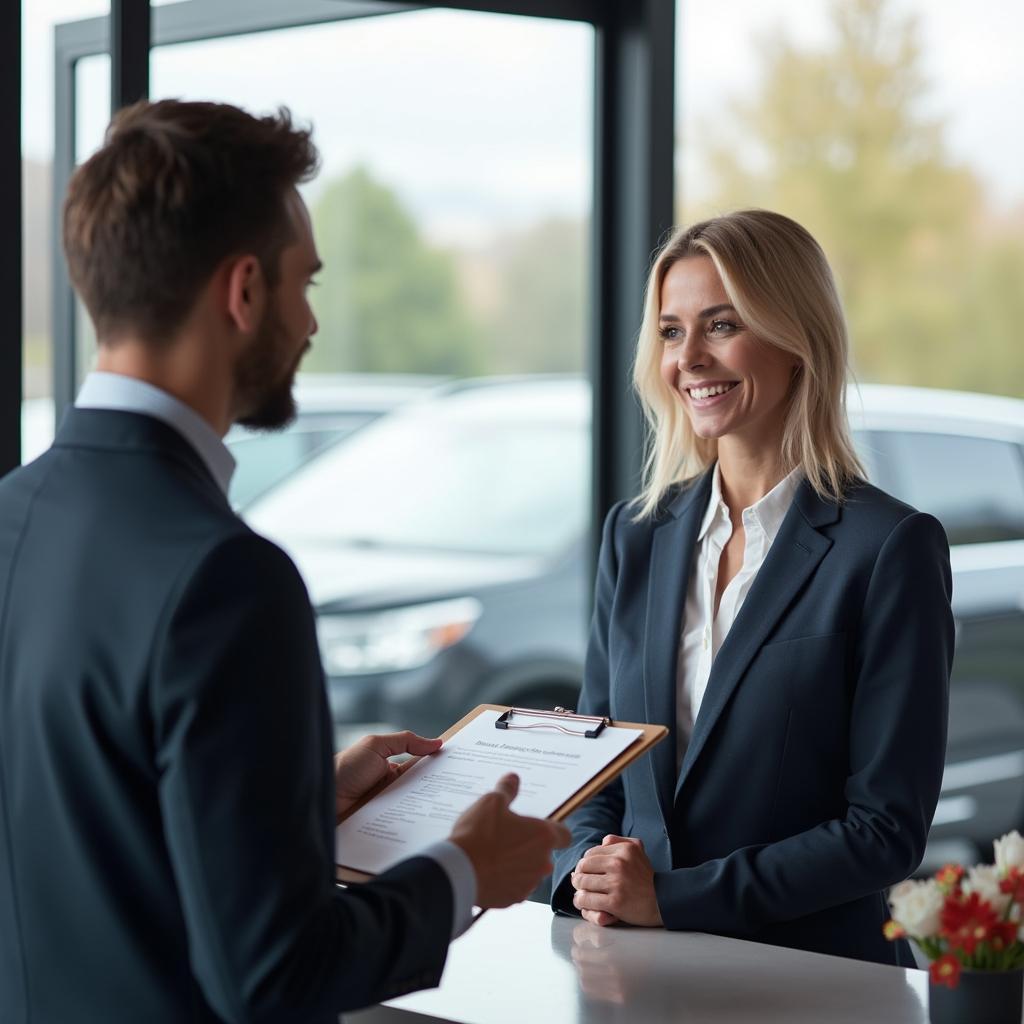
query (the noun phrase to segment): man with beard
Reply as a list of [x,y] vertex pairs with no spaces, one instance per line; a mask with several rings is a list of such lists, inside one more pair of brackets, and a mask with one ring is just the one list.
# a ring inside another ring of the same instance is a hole
[[332,881],[334,816],[398,769],[390,755],[434,753],[441,743],[404,733],[368,738],[332,760],[330,724],[308,595],[288,556],[240,522],[225,500],[234,462],[221,439],[233,422],[279,428],[293,416],[292,379],[317,327],[305,295],[319,264],[307,212],[295,188],[314,174],[317,157],[308,132],[294,128],[286,112],[259,119],[226,105],[166,101],[129,107],[114,120],[104,146],[75,173],[64,209],[64,241],[71,277],[97,328],[98,359],[48,453],[0,481],[0,1021],[64,1022],[335,1021],[338,1012],[438,983],[450,939],[466,927],[472,906],[500,907],[525,898],[550,867],[550,850],[568,839],[563,827],[509,812],[518,781],[510,775],[460,817],[449,838],[361,887],[341,892]]

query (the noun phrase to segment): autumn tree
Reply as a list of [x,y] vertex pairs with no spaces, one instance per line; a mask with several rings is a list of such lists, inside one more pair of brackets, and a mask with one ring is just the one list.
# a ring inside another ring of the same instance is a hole
[[790,215],[808,227],[822,243],[835,268],[850,319],[855,367],[863,379],[1024,394],[1024,373],[1010,326],[1015,320],[1009,309],[1021,287],[1006,291],[998,284],[1024,263],[1024,248],[1018,235],[979,230],[985,218],[983,189],[972,171],[949,158],[940,120],[922,113],[929,86],[921,70],[920,30],[915,17],[896,14],[888,0],[831,0],[831,41],[819,48],[805,48],[778,34],[760,40],[761,81],[749,97],[735,99],[723,115],[702,125],[701,140],[713,193],[683,211],[683,219],[741,206],[764,206]]
[[586,223],[577,219],[557,217],[545,219],[523,230],[501,236],[478,259],[485,258],[492,268],[494,300],[485,316],[490,368],[492,372],[531,373],[582,372],[585,362],[588,261]]
[[452,255],[425,242],[415,221],[394,192],[372,178],[365,168],[357,167],[328,184],[311,208],[316,241],[325,268],[311,298],[320,328],[304,367],[310,371],[412,372],[463,375],[481,370],[480,334],[471,323],[459,293]]

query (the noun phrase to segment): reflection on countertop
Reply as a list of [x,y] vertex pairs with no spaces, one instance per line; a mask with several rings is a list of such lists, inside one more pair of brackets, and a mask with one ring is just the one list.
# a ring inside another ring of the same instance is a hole
[[553,916],[544,904],[526,903],[506,910],[489,912],[452,946],[441,987],[407,996],[345,1018],[352,1024],[406,1024],[426,1020],[456,1021],[465,1024],[549,1024],[638,1024],[691,1024],[747,1022],[766,1024],[927,1024],[927,974],[706,934],[622,927],[602,929],[574,918]]
[[589,1022],[684,1021],[688,1023],[757,1021],[763,1024],[826,1021],[835,1024],[871,1022],[901,1024],[927,1021],[927,987],[924,972],[904,970],[699,933],[669,933],[659,929],[603,928],[571,918],[553,917],[550,927],[551,950],[571,962],[577,971],[579,1008],[576,1020]]

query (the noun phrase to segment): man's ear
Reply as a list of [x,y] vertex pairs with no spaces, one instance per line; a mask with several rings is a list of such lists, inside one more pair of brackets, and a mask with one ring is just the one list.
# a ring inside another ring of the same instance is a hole
[[266,303],[266,283],[261,264],[257,257],[251,254],[239,257],[231,261],[227,267],[227,278],[226,311],[234,329],[243,334],[252,334],[260,323]]

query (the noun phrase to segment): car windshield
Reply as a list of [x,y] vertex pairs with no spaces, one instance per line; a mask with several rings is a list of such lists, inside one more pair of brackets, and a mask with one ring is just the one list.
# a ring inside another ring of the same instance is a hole
[[432,549],[517,555],[549,555],[558,552],[584,532],[588,510],[590,445],[585,415],[571,416],[549,402],[512,405],[504,398],[495,409],[479,399],[457,395],[391,414],[319,455],[249,508],[245,516],[254,528],[289,545],[306,542],[373,547]]

